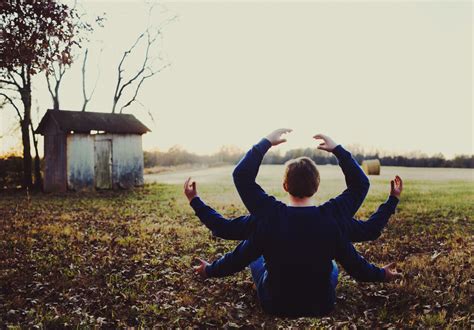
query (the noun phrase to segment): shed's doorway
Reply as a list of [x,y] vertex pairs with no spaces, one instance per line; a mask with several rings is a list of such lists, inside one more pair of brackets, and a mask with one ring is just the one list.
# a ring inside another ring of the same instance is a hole
[[95,185],[97,189],[112,189],[112,140],[96,140],[94,144],[95,154]]

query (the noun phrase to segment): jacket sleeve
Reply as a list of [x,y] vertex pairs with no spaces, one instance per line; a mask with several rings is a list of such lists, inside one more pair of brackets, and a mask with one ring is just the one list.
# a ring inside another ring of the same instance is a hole
[[273,205],[277,201],[273,196],[269,196],[256,182],[256,178],[263,158],[265,154],[271,146],[271,142],[264,138],[258,144],[254,145],[240,161],[237,165],[233,172],[234,183],[243,203],[252,215],[258,215],[263,213],[265,209]]
[[381,234],[388,221],[392,214],[394,214],[399,201],[396,197],[390,196],[386,202],[380,205],[376,212],[371,215],[368,220],[364,221],[354,219],[350,219],[347,223],[347,231],[346,235],[349,241],[354,242],[360,242],[376,240]]
[[223,277],[231,275],[242,270],[261,255],[262,255],[262,248],[256,237],[255,233],[253,233],[250,238],[239,243],[239,244],[233,251],[226,254],[222,257],[206,267],[206,272],[209,277]]
[[367,262],[362,256],[361,257],[350,242],[345,239],[341,237],[338,246],[336,250],[336,260],[341,263],[342,267],[353,277],[358,281],[365,282],[380,282],[384,281],[385,277],[385,270]]
[[339,162],[339,164],[344,174],[347,187],[341,194],[322,205],[322,207],[329,209],[334,216],[343,231],[347,232],[348,222],[352,219],[364,200],[368,192],[370,185],[369,179],[368,178],[351,154],[340,145],[338,145],[333,151]]
[[232,219],[225,218],[219,213],[204,203],[199,197],[196,197],[189,203],[194,210],[196,215],[205,226],[211,231],[214,236],[229,240],[243,240],[248,239],[251,233],[253,232],[256,221],[255,216],[243,216]]

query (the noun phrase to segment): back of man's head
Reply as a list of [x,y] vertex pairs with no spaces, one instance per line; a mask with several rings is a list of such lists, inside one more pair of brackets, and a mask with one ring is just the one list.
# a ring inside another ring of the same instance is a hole
[[320,181],[320,176],[314,161],[307,157],[300,157],[286,162],[286,169],[284,179],[284,188],[292,196],[300,198],[311,197],[317,192]]

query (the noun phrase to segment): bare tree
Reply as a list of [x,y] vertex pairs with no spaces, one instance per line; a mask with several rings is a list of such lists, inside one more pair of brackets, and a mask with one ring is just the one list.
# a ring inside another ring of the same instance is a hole
[[[124,109],[136,101],[138,93],[144,81],[158,73],[168,65],[166,65],[158,69],[153,69],[153,63],[155,59],[150,56],[150,50],[156,41],[160,31],[158,30],[153,32],[148,29],[139,36],[131,47],[126,51],[124,53],[118,66],[118,75],[116,87],[113,99],[112,113],[115,113],[119,102],[127,89],[134,90],[131,97],[126,101],[123,104],[120,108],[119,112],[122,113]],[[127,80],[124,77],[125,70],[123,67],[124,63],[127,58],[133,51],[135,49],[142,39],[146,39],[146,46],[145,53],[142,65],[135,74]]]
[[[48,89],[53,101],[53,110],[60,110],[59,95],[62,80],[66,72],[71,66],[71,64],[77,60],[80,56],[77,50],[81,48],[80,44],[86,43],[90,42],[90,36],[96,27],[104,27],[105,16],[99,16],[95,17],[93,22],[88,19],[85,10],[80,4],[79,8],[77,1],[73,2],[72,10],[76,13],[75,20],[76,31],[75,32],[78,37],[78,41],[73,44],[75,46],[70,53],[66,55],[72,57],[67,61],[63,58],[59,61],[52,64],[50,68],[45,73]],[[49,40],[49,47],[53,49],[58,48],[58,43],[53,40]],[[85,62],[87,59],[87,55],[85,55]],[[83,105],[83,112],[85,109],[85,105]]]
[[[78,24],[77,14],[73,9],[57,1],[32,1],[11,0],[2,2],[2,9],[0,13],[0,32],[1,36],[0,49],[0,86],[1,94],[14,108],[19,118],[23,149],[23,187],[32,187],[33,183],[32,176],[31,137],[32,78],[40,72],[50,70],[53,63],[61,62],[65,65],[71,65],[71,50],[75,45],[80,44],[81,39],[78,33],[82,28],[87,28],[87,24]],[[41,174],[39,167],[35,165],[35,185],[40,188]],[[21,111],[10,96],[13,91],[19,96],[22,104]]]
[[[36,176],[36,180],[35,184],[38,188],[43,186],[43,181],[42,176],[37,174],[41,171],[39,151],[38,146],[38,136],[34,133],[32,134],[34,150],[35,150],[34,167],[34,171]],[[32,132],[34,132],[34,129],[32,121],[30,119],[30,128]],[[38,114],[39,111],[39,106],[37,101],[37,106],[36,110]]]
[[[117,68],[118,73],[117,78],[117,82],[113,98],[112,109],[112,113],[116,113],[118,108],[118,112],[122,113],[124,109],[136,102],[140,104],[137,97],[142,86],[145,81],[170,66],[170,62],[157,66],[156,62],[162,62],[163,58],[156,54],[153,48],[157,44],[160,39],[162,30],[164,26],[177,18],[177,16],[172,17],[163,22],[164,24],[158,27],[153,27],[150,25],[152,12],[155,7],[153,3],[149,8],[148,27],[144,32],[140,34],[130,48],[124,52]],[[125,78],[125,70],[124,65],[126,61],[142,43],[145,49],[142,64],[137,70],[135,74],[131,75],[129,79]],[[124,100],[125,95],[129,95],[128,99]]]
[[[92,90],[89,95],[90,96],[87,95],[86,80],[86,70],[88,58],[88,55],[89,49],[86,49],[84,53],[83,61],[82,66],[82,82],[83,102],[82,111],[86,111],[86,108],[89,102],[93,96],[95,92],[100,75],[100,67],[98,64],[97,70],[97,74],[93,89]],[[103,49],[101,47],[100,53],[101,54]],[[99,64],[100,62],[100,55],[99,56]]]
[[51,66],[51,70],[46,72],[45,76],[46,78],[48,90],[52,98],[53,102],[53,110],[60,110],[59,99],[59,92],[62,79],[67,70],[68,66],[61,63],[54,63]]

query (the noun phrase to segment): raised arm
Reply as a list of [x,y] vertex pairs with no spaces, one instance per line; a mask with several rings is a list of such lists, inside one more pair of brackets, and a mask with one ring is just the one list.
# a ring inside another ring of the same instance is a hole
[[228,240],[247,240],[254,229],[256,221],[256,217],[251,215],[247,216],[241,216],[236,218],[230,219],[225,218],[219,213],[207,205],[198,197],[196,197],[189,203],[202,223],[211,231],[214,236]]
[[319,149],[331,152],[337,157],[340,166],[345,176],[347,187],[339,196],[330,200],[323,205],[324,208],[329,208],[343,228],[348,226],[347,222],[352,218],[363,202],[368,192],[370,185],[369,180],[361,168],[351,154],[340,145],[336,143],[328,136],[322,134],[318,134],[313,137],[316,139],[321,139],[324,141],[317,147]]
[[350,191],[353,195],[354,200],[354,204],[352,207],[352,216],[354,215],[362,204],[369,190],[370,186],[370,182],[367,176],[357,162],[352,156],[350,152],[346,150],[339,144],[332,152],[337,158],[342,171],[344,175],[347,189],[344,192]]
[[280,129],[273,132],[259,142],[258,144],[254,145],[240,161],[237,165],[233,172],[234,183],[241,198],[244,204],[251,214],[257,215],[275,202],[275,198],[267,194],[256,182],[256,177],[263,158],[265,154],[270,148],[286,141],[281,136],[292,131],[289,129]]
[[381,234],[389,219],[394,212],[399,201],[396,197],[390,196],[385,203],[381,204],[375,213],[374,213],[365,221],[353,219],[349,219],[346,224],[346,227],[341,229],[345,230],[347,239],[351,242],[363,242],[376,240]]
[[232,219],[226,219],[219,213],[204,203],[199,197],[197,191],[196,182],[188,178],[184,185],[184,192],[197,216],[204,225],[211,231],[214,236],[230,240],[243,240],[248,239],[254,228],[256,218],[252,216],[243,216]]
[[386,202],[380,205],[376,212],[371,215],[368,220],[362,221],[351,218],[345,222],[346,226],[341,228],[349,241],[354,242],[360,242],[376,240],[381,234],[388,221],[392,214],[394,214],[397,206],[398,205],[403,188],[403,180],[397,175],[394,180],[391,181],[390,194]]

